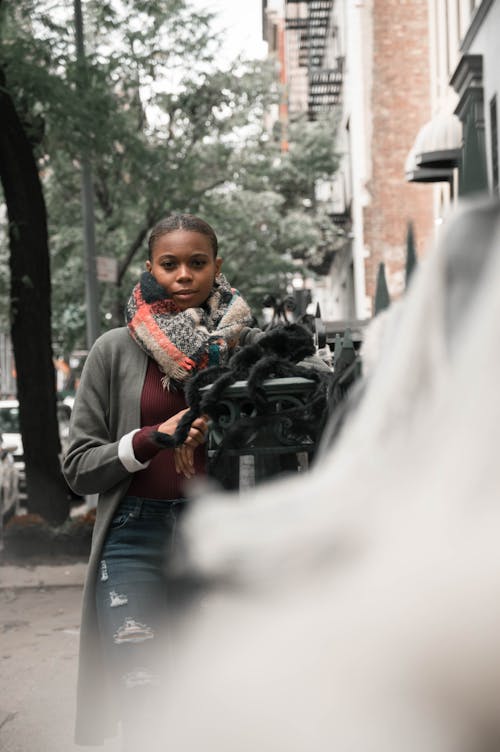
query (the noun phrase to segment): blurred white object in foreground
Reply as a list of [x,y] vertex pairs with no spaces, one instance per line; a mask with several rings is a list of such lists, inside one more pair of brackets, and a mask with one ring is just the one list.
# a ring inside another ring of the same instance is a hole
[[421,266],[404,301],[391,309],[378,340],[378,357],[366,342],[369,370],[365,394],[336,443],[309,474],[263,486],[243,497],[215,494],[196,503],[184,529],[193,568],[220,584],[178,626],[184,640],[168,661],[172,687],[164,699],[162,724],[170,748],[187,752],[320,752],[477,752],[500,747],[500,259],[500,215],[498,203],[488,201],[465,205],[448,223],[441,242]]

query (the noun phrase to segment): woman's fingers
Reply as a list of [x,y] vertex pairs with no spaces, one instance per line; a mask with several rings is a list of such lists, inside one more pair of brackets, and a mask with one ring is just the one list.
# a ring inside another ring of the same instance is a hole
[[177,448],[175,448],[173,454],[174,454],[174,458],[175,468],[177,474],[181,474],[182,472],[180,461],[180,456]]
[[187,478],[191,478],[195,475],[194,460],[194,450],[206,441],[208,429],[208,416],[204,415],[195,419],[192,424],[184,444],[174,449],[174,459],[176,472],[183,475]]
[[185,441],[185,445],[195,448],[206,441],[206,437],[208,430],[208,416],[201,416],[194,420],[187,437]]
[[[205,441],[206,434],[208,430],[208,416],[204,415],[195,419],[192,424],[185,442],[195,447]],[[175,432],[182,417],[188,410],[188,408],[182,410],[164,422],[158,427],[158,431],[166,434],[173,435]]]
[[194,464],[194,453],[192,448],[185,444],[174,449],[174,459],[177,472],[184,475],[187,478],[191,478],[195,475]]
[[183,459],[179,447],[174,449],[174,459],[176,472],[179,474],[186,475],[185,470]]

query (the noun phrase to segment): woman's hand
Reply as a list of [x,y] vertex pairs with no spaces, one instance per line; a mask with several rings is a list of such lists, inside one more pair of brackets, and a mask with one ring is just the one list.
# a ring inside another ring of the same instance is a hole
[[188,480],[195,476],[194,465],[194,451],[192,447],[186,446],[185,444],[174,449],[174,459],[176,472],[179,474],[183,474]]
[[[208,429],[208,416],[203,415],[193,421],[185,441],[181,446],[174,449],[174,454],[175,468],[177,473],[181,473],[187,478],[191,478],[195,475],[194,466],[194,452],[195,448],[205,442]],[[173,435],[183,415],[187,412],[186,408],[170,418],[159,426],[158,430],[163,433]]]
[[189,408],[184,409],[169,418],[158,427],[158,431],[169,435],[173,436],[183,415],[187,412]]

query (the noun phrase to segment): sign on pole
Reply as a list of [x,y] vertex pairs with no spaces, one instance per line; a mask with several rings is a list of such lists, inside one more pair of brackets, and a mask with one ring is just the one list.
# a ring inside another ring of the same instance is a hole
[[96,256],[96,263],[97,277],[98,281],[116,283],[118,279],[118,263],[116,258],[101,256]]

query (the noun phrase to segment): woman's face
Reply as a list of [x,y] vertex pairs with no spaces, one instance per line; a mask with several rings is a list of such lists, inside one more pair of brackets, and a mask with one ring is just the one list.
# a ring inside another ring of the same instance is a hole
[[152,258],[146,262],[146,268],[169,295],[181,310],[202,305],[207,299],[212,289],[215,277],[219,271],[222,263],[222,259],[216,258],[209,238],[203,234],[193,231],[179,229],[160,236],[155,242],[151,252]]

